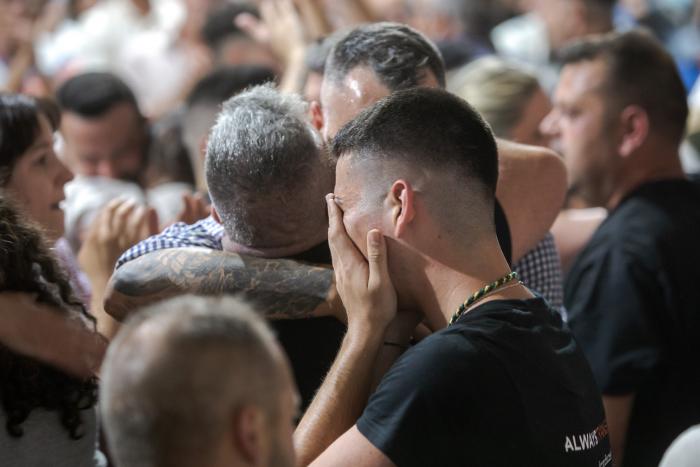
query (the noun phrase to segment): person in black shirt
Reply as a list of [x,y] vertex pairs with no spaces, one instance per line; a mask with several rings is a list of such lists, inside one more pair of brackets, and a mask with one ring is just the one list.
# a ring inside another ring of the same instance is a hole
[[575,261],[565,285],[565,299],[571,329],[588,358],[603,396],[616,466],[657,466],[667,446],[685,429],[700,422],[700,372],[694,358],[700,354],[700,294],[696,270],[700,257],[700,188],[684,178],[677,151],[684,131],[687,109],[685,91],[673,61],[660,44],[646,34],[631,32],[586,40],[573,45],[561,55],[565,63],[555,95],[555,108],[543,123],[560,143],[569,167],[570,183],[594,206],[606,207],[610,214]]
[[[331,151],[337,159],[335,192],[327,197],[330,229],[329,238],[338,289],[348,314],[348,330],[336,360],[294,435],[300,465],[329,466],[557,466],[610,466],[612,461],[601,397],[585,357],[559,317],[544,300],[531,294],[510,270],[495,236],[493,210],[498,167],[496,144],[488,125],[466,102],[440,89],[418,88],[396,92],[366,110],[338,132]],[[398,357],[397,351],[407,347],[417,320],[422,320],[434,333]],[[381,379],[371,398],[372,386]]]

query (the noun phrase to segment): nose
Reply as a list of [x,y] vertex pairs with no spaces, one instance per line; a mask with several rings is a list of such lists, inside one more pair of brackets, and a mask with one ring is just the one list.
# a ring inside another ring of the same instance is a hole
[[540,123],[539,127],[539,131],[545,136],[550,138],[559,134],[559,114],[556,109],[552,109],[545,117]]
[[58,166],[58,170],[56,180],[58,185],[62,187],[74,178],[74,174],[60,159],[56,158]]

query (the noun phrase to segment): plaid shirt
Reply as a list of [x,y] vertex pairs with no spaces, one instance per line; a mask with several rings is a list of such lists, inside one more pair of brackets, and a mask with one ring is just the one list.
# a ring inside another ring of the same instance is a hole
[[521,280],[527,287],[543,296],[552,307],[560,311],[563,318],[566,318],[566,311],[563,305],[563,278],[560,259],[552,234],[548,233],[540,243],[523,257],[513,266],[513,270],[517,271]]
[[206,218],[190,225],[180,222],[174,224],[163,231],[140,242],[132,247],[120,256],[116,265],[117,269],[126,263],[148,253],[164,249],[187,247],[202,247],[217,250],[222,250],[222,239],[224,232],[223,226],[214,220],[212,216]]

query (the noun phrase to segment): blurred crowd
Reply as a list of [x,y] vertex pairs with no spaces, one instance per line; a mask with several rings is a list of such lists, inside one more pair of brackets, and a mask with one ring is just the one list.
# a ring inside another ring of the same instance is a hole
[[[505,302],[521,299],[527,312],[552,311],[516,354],[550,340],[553,348],[512,367],[512,382],[542,380],[517,393],[534,412],[549,402],[547,417],[527,413],[491,427],[464,445],[477,452],[502,449],[492,436],[520,431],[530,441],[504,442],[502,457],[474,454],[473,465],[700,466],[700,405],[698,276],[700,209],[700,0],[0,0],[0,422],[0,465],[32,466],[357,465],[463,465],[468,456],[443,454],[465,432],[434,399],[460,398],[459,392],[430,392],[430,399],[400,383],[405,379],[457,386],[494,375],[433,362],[448,349],[472,358],[472,347],[419,351],[454,326],[437,311],[449,303],[450,270],[483,285],[453,316],[455,326],[465,325],[473,303],[494,292]],[[497,181],[489,178],[489,160],[468,162],[490,198],[484,203],[472,182],[431,184],[431,169],[459,173],[446,154],[474,151],[487,155],[498,150]],[[368,186],[396,173],[381,216],[351,215]],[[511,334],[494,336],[498,348],[521,345],[520,320],[504,316]],[[561,435],[559,454],[538,458],[541,452],[566,419],[579,430]],[[237,407],[274,407],[274,426],[253,409],[223,417],[224,402]],[[432,154],[409,164],[422,176],[396,169],[394,153]],[[458,218],[495,221],[494,235],[487,236]],[[379,327],[384,350],[355,346]],[[435,229],[405,235],[413,216]],[[450,212],[416,200],[431,192]],[[463,394],[492,404],[500,392]],[[385,321],[362,310],[392,308]],[[364,153],[387,154],[381,163],[365,161]],[[201,296],[241,293],[245,300]],[[450,240],[461,231],[464,255]],[[451,123],[471,119],[470,125],[452,132]],[[380,229],[388,240],[374,241],[371,229]],[[494,419],[515,408],[504,402]],[[431,455],[414,448],[425,438]],[[480,413],[470,424],[492,419]]]

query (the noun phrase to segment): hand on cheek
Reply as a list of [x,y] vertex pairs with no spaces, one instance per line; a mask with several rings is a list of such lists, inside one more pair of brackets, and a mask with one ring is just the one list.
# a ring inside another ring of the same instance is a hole
[[326,197],[329,220],[329,244],[332,256],[337,288],[348,315],[348,326],[350,330],[362,330],[362,332],[383,332],[396,315],[397,297],[388,270],[385,239],[379,230],[374,229],[367,232],[367,258],[365,258],[350,238],[343,223],[343,215],[332,194]]

